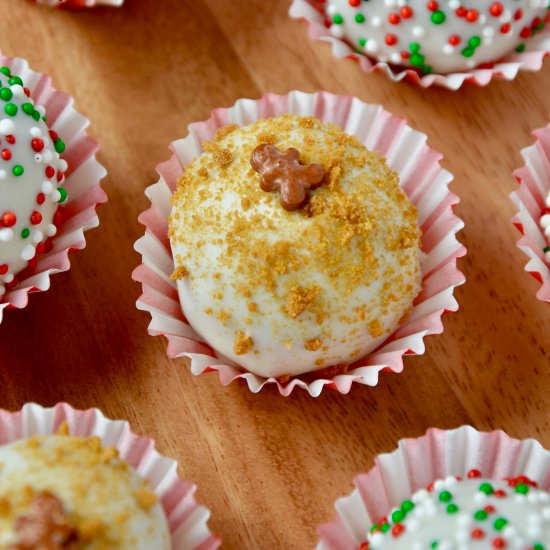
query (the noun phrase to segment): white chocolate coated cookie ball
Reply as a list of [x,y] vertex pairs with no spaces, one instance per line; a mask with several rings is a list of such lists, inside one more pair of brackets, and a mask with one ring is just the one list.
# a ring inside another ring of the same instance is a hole
[[416,210],[399,186],[398,176],[356,139],[337,127],[309,117],[284,115],[239,128],[225,127],[213,142],[204,144],[205,152],[187,166],[173,198],[169,232],[175,264],[174,274],[184,315],[191,325],[220,355],[263,377],[295,375],[336,365],[349,364],[367,354],[388,337],[410,310],[421,285],[419,231]]

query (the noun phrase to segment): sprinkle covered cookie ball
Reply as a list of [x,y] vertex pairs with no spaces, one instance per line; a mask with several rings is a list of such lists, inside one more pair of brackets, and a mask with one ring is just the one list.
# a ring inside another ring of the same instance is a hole
[[357,50],[383,62],[415,68],[425,75],[432,72],[443,74],[451,72],[469,70],[482,64],[494,62],[515,50],[522,51],[527,40],[543,28],[550,5],[549,0],[441,0],[437,1],[419,0],[328,0],[327,9],[331,32],[335,37],[347,39]]
[[518,549],[525,550],[550,550],[550,494],[538,488],[536,483],[524,476],[500,480],[485,479],[478,470],[470,470],[465,479],[450,477],[436,481],[405,500],[387,516],[372,527],[365,543],[361,544],[361,550],[470,550]]
[[65,149],[65,145],[56,132],[47,127],[45,109],[39,105],[35,105],[21,78],[13,75],[8,67],[1,67],[0,72],[0,297],[10,288],[17,284],[17,274],[36,261],[36,255],[46,249],[48,239],[56,234],[56,213],[59,204],[66,200],[67,194],[63,186],[67,164],[60,156]]

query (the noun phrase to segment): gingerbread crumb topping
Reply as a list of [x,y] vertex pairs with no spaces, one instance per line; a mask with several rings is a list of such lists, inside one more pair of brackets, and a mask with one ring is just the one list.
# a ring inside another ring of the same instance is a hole
[[188,270],[185,266],[181,265],[177,267],[176,267],[170,276],[170,279],[175,281],[178,280],[185,278],[188,274]]
[[233,346],[233,350],[236,355],[240,355],[245,354],[249,352],[253,346],[253,342],[252,338],[241,331],[237,331],[235,335],[234,345]]
[[293,286],[288,296],[286,306],[286,312],[290,317],[295,318],[297,317],[308,308],[321,293],[321,289],[315,286],[308,288],[297,286]]
[[315,338],[304,341],[304,346],[307,351],[316,351],[320,349],[322,345],[322,341],[318,338]]

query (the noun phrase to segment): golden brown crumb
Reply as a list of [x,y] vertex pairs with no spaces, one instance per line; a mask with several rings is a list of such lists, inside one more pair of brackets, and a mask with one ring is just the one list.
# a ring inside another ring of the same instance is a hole
[[90,518],[86,517],[81,520],[78,526],[78,532],[80,536],[83,540],[93,541],[97,539],[102,535],[104,528],[102,521],[98,518]]
[[265,143],[269,144],[273,144],[277,143],[278,139],[277,136],[272,133],[268,132],[260,132],[257,138],[257,142],[260,144]]
[[251,349],[253,345],[253,341],[252,338],[241,331],[237,331],[235,337],[233,348],[233,350],[236,355],[240,355],[248,353]]
[[304,342],[304,346],[307,351],[315,351],[319,350],[322,345],[322,341],[318,338],[315,338],[307,340]]
[[170,276],[171,281],[172,280],[178,280],[182,279],[187,276],[189,272],[188,271],[186,267],[182,265],[181,265],[177,267],[176,267]]
[[138,505],[143,509],[147,510],[153,507],[158,501],[158,499],[155,493],[147,489],[141,489],[143,490],[138,490],[134,492],[134,496]]
[[59,425],[56,431],[57,435],[69,435],[69,426],[67,421],[63,420]]
[[239,126],[235,124],[228,124],[220,128],[215,132],[213,140],[216,142],[218,142],[225,138],[227,136],[234,131],[239,128]]
[[253,302],[249,302],[247,305],[249,311],[252,312],[252,313],[257,311],[257,304]]
[[309,288],[306,288],[298,286],[293,286],[287,298],[286,312],[290,317],[295,318],[297,317],[311,305],[316,298],[321,292],[319,288],[314,286]]
[[377,338],[382,335],[384,331],[383,327],[381,323],[377,318],[369,323],[368,324],[368,330],[370,334],[373,338]]
[[220,167],[225,168],[231,164],[233,157],[231,152],[227,149],[217,149],[214,153],[214,160]]
[[220,310],[216,315],[216,317],[221,323],[225,325],[227,321],[231,316],[230,314],[223,310]]

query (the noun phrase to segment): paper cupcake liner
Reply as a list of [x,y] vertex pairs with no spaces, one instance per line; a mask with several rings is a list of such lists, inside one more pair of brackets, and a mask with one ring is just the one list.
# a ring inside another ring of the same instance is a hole
[[85,131],[90,122],[83,116],[74,110],[72,97],[53,88],[50,77],[31,70],[23,58],[10,58],[0,54],[0,66],[9,66],[14,74],[21,77],[35,102],[45,107],[50,129],[55,130],[66,144],[66,149],[62,156],[68,163],[68,169],[64,186],[68,193],[67,201],[58,209],[62,214],[62,220],[58,226],[58,232],[51,241],[52,246],[50,251],[37,255],[37,266],[33,269],[26,269],[18,275],[19,283],[0,297],[0,324],[3,310],[7,308],[25,308],[28,302],[28,295],[32,292],[48,290],[50,283],[50,275],[70,269],[69,252],[85,248],[86,243],[84,233],[88,229],[98,226],[99,222],[96,212],[96,205],[106,202],[107,198],[100,186],[100,181],[106,174],[106,170],[96,159],[95,154],[99,148],[97,142],[88,136]]
[[168,522],[173,550],[213,550],[221,546],[221,539],[210,532],[207,525],[211,513],[205,507],[198,504],[193,496],[197,488],[193,483],[180,479],[177,474],[177,461],[161,456],[155,449],[153,439],[133,434],[127,421],[107,419],[98,409],[77,410],[65,403],[60,403],[51,408],[46,408],[34,403],[23,405],[22,410],[13,413],[0,408],[0,446],[29,436],[55,434],[62,422],[67,421],[70,435],[83,437],[94,436],[99,437],[105,446],[115,447],[120,453],[120,457],[128,463],[141,477],[147,480],[157,496]]
[[[282,395],[288,396],[295,387],[305,388],[315,398],[326,385],[344,394],[349,392],[353,382],[374,386],[378,381],[379,372],[386,368],[394,372],[403,371],[403,355],[424,353],[424,336],[443,332],[441,317],[444,312],[457,310],[458,306],[453,296],[454,288],[464,282],[464,275],[456,268],[457,258],[465,254],[465,249],[454,236],[464,225],[452,212],[459,199],[447,189],[453,176],[439,165],[441,155],[426,145],[426,135],[411,129],[404,120],[385,111],[381,106],[365,104],[350,96],[338,96],[325,92],[310,94],[295,91],[287,95],[266,94],[260,100],[240,99],[232,108],[216,109],[208,121],[191,124],[188,128],[189,136],[171,143],[172,158],[156,167],[161,179],[145,191],[152,204],[138,219],[146,227],[145,235],[136,242],[135,248],[142,256],[142,264],[133,272],[133,278],[142,283],[143,293],[137,302],[138,309],[147,311],[153,316],[148,330],[151,335],[164,335],[168,340],[167,354],[171,357],[186,357],[190,359],[193,375],[217,371],[222,384],[226,385],[237,379],[244,379],[252,392],[258,392],[267,384],[275,384]],[[230,123],[245,125],[264,117],[271,117],[284,113],[310,115],[339,126],[346,132],[354,135],[371,150],[377,150],[400,175],[401,186],[418,209],[419,223],[423,231],[422,248],[425,254],[422,264],[423,281],[421,294],[416,298],[411,316],[377,350],[351,365],[347,373],[330,376],[311,373],[291,378],[286,384],[274,378],[264,378],[223,363],[186,321],[182,313],[175,282],[169,279],[174,268],[170,244],[167,236],[170,199],[185,165],[202,153],[201,143],[211,139],[218,128]]]
[[511,198],[520,211],[511,219],[522,235],[516,245],[530,258],[524,269],[535,277],[542,285],[536,296],[543,301],[550,302],[550,265],[545,261],[543,249],[548,245],[539,222],[545,207],[545,200],[550,190],[550,125],[533,132],[536,140],[535,144],[522,150],[522,155],[525,160],[525,166],[515,171],[514,174],[519,184],[519,188],[510,195]]
[[524,475],[538,483],[542,489],[550,490],[550,452],[533,439],[523,440],[513,439],[500,430],[488,433],[479,432],[469,425],[452,430],[429,429],[425,436],[415,439],[402,439],[394,452],[376,456],[374,467],[367,473],[361,474],[354,479],[355,490],[351,494],[336,501],[337,518],[318,528],[319,542],[316,550],[358,550],[371,526],[389,513],[391,509],[412,495],[416,491],[439,479],[449,476],[466,476],[468,471],[475,468],[482,472],[484,477],[499,479]]
[[53,7],[84,8],[98,6],[122,6],[125,0],[52,0],[34,0],[36,3]]
[[333,55],[337,58],[348,58],[358,62],[363,71],[368,73],[375,72],[383,72],[394,82],[404,81],[427,88],[433,85],[441,86],[454,91],[462,87],[465,83],[481,86],[487,86],[493,79],[502,80],[513,80],[520,70],[531,71],[539,71],[546,55],[550,55],[550,29],[543,30],[526,42],[526,48],[522,53],[514,52],[489,67],[485,64],[481,67],[458,73],[420,75],[415,70],[397,67],[384,62],[378,62],[364,54],[357,52],[346,42],[331,35],[329,29],[325,24],[325,0],[293,0],[289,13],[290,17],[306,21],[309,28],[309,36],[311,40],[318,40],[331,45]]

